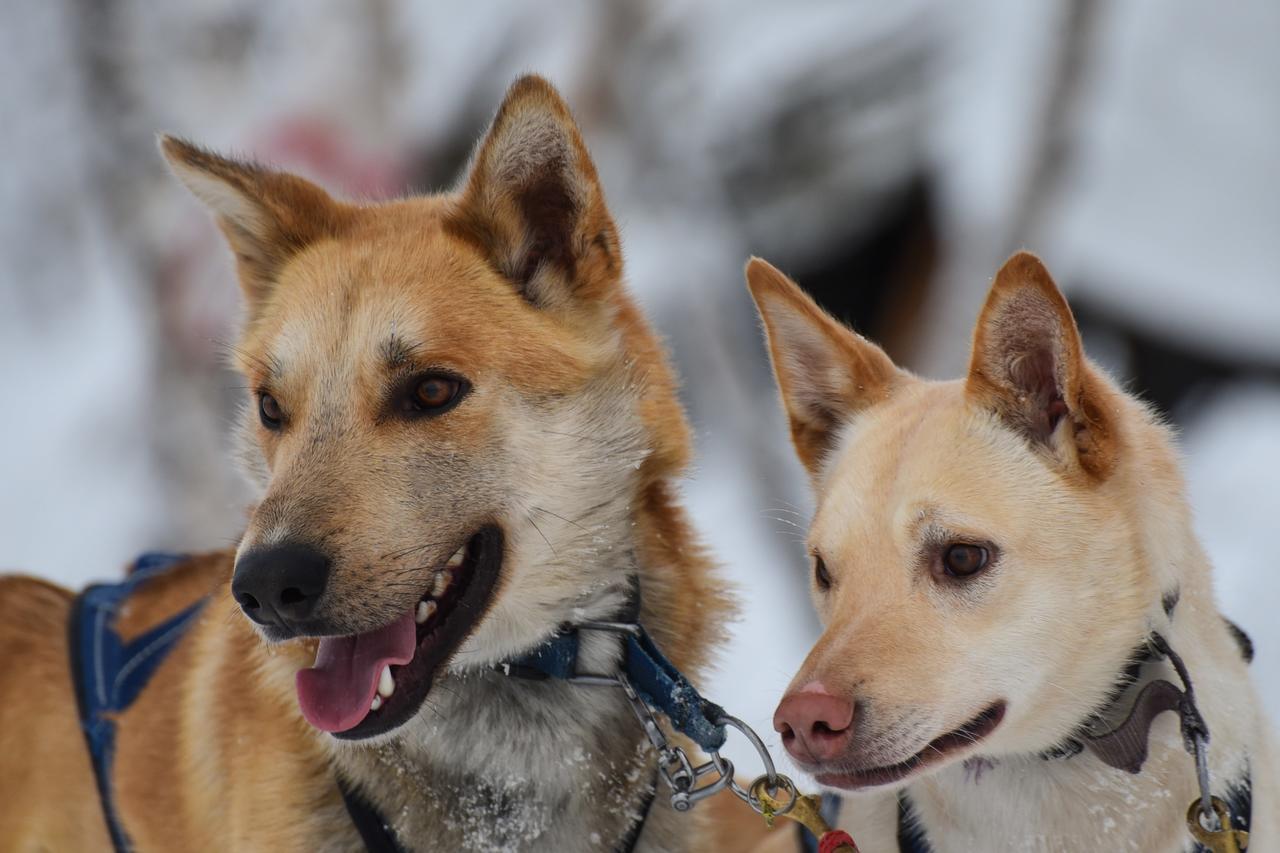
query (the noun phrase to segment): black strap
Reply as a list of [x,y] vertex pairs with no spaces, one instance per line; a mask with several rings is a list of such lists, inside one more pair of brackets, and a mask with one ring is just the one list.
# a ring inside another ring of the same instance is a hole
[[908,795],[904,791],[899,793],[897,801],[898,817],[897,839],[900,853],[932,853],[932,848],[927,839],[923,826],[916,816]]
[[369,853],[405,853],[405,849],[399,844],[392,829],[371,804],[339,776],[338,784],[344,803],[355,827]]
[[[390,826],[366,799],[339,777],[338,786],[346,808],[356,829],[369,853],[408,853],[399,842]],[[637,819],[630,826],[615,848],[616,853],[633,853],[652,810],[659,783],[659,775],[656,768],[654,777],[645,794]]]
[[633,853],[651,812],[653,803],[656,797],[659,781],[659,772],[656,767],[653,780],[644,798],[642,807],[639,811],[639,816],[624,835],[615,848],[616,853]]

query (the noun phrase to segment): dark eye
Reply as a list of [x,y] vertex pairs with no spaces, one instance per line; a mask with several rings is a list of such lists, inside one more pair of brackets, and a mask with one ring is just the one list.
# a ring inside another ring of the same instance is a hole
[[824,561],[820,556],[814,554],[814,579],[816,584],[821,590],[826,591],[830,589],[832,584],[832,580]]
[[278,402],[273,396],[267,393],[259,393],[259,409],[260,419],[264,427],[271,430],[279,430],[282,424],[283,415]]
[[987,548],[978,545],[962,543],[957,543],[949,546],[943,554],[942,563],[944,572],[948,575],[961,578],[973,575],[985,568],[989,561],[989,553]]
[[408,394],[404,397],[403,407],[407,413],[414,415],[438,415],[449,409],[461,398],[467,387],[465,381],[453,376],[442,374],[430,374],[416,379],[410,384]]

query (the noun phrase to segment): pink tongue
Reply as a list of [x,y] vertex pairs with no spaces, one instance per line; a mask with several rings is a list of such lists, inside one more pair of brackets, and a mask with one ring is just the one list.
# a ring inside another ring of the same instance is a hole
[[295,677],[300,708],[305,719],[318,729],[330,732],[340,732],[354,727],[366,717],[375,694],[382,669],[387,664],[403,665],[412,659],[416,648],[416,631],[413,611],[379,630],[352,636],[323,638],[320,643],[314,666],[299,671]]

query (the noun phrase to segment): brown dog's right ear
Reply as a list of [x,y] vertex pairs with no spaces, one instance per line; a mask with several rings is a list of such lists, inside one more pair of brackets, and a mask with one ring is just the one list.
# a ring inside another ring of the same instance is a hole
[[887,397],[894,382],[903,375],[879,347],[834,320],[792,281],[777,269],[759,258],[752,258],[745,267],[749,289],[764,323],[771,360],[789,422],[798,456],[815,479],[841,425],[857,412]]
[[284,263],[305,246],[322,237],[337,235],[344,219],[346,209],[315,184],[296,176],[216,155],[186,141],[161,134],[158,146],[176,177],[216,215],[219,224],[236,257],[239,277],[251,310],[270,292]]
[[567,103],[546,79],[528,74],[513,82],[471,161],[454,216],[448,223],[456,235],[477,245],[526,301],[540,308],[553,309],[602,302],[617,285],[621,267],[621,253],[616,229],[607,209],[598,174]]

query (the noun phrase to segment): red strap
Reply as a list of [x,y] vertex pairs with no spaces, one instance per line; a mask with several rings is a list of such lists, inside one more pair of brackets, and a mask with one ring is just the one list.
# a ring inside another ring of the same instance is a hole
[[854,853],[858,853],[858,849],[851,836],[843,830],[835,829],[824,833],[819,840],[818,853],[835,853],[842,846],[848,846]]

